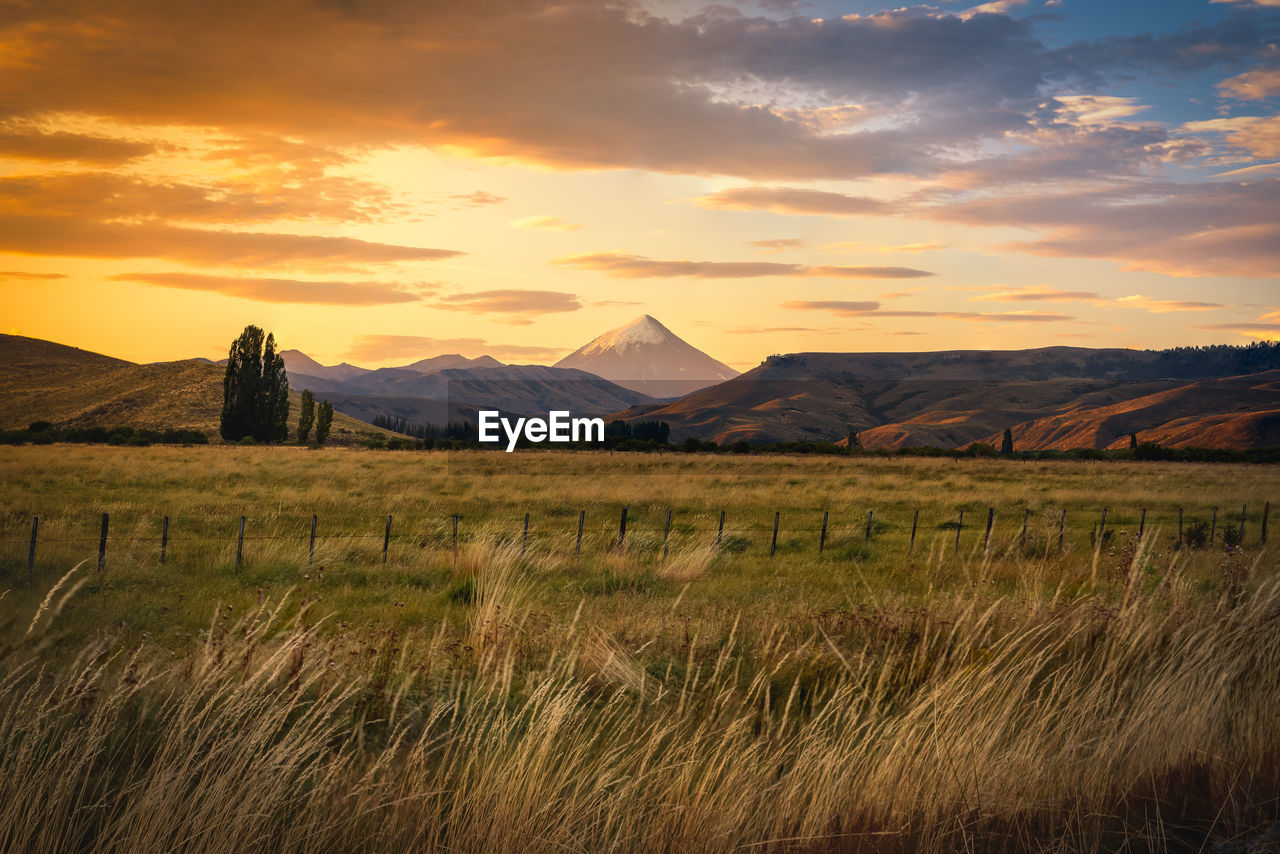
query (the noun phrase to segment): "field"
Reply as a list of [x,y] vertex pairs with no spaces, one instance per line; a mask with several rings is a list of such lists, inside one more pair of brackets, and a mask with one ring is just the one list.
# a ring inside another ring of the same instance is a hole
[[[0,450],[0,850],[939,851],[1248,850],[1280,839],[1280,559],[1262,539],[1264,508],[1280,491],[1275,467],[1151,463],[474,452],[422,453],[239,447],[135,448],[49,446]],[[27,565],[32,516],[41,517],[34,568]],[[102,513],[110,515],[104,566],[97,570]],[[628,508],[625,546],[617,548],[622,507]]]

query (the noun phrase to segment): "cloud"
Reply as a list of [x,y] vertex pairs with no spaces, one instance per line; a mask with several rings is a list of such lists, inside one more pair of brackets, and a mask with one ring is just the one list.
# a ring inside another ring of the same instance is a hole
[[571,222],[557,216],[545,215],[535,215],[513,220],[509,223],[514,227],[527,230],[539,230],[561,232],[568,232],[578,230],[582,228],[581,224]]
[[891,253],[935,251],[946,249],[946,245],[935,243],[918,243],[891,245],[865,243],[856,241],[846,241],[819,245],[818,249],[828,252],[851,252],[855,253],[868,252],[887,254]]
[[1275,217],[1275,198],[1280,189],[1280,179],[1262,179],[1246,182],[1226,182],[1189,185],[1152,181],[1105,188],[981,197],[921,207],[919,215],[968,225],[1011,226],[1045,232],[1043,237],[1000,245],[995,248],[1052,257],[1085,257],[1113,259],[1129,270],[1145,270],[1176,276],[1235,276],[1271,278],[1280,267],[1280,224]]
[[906,318],[937,318],[984,322],[1011,323],[1042,323],[1074,320],[1074,316],[1034,311],[1018,311],[997,313],[912,310],[881,310],[879,302],[869,301],[817,300],[813,301],[790,301],[782,303],[781,307],[793,310],[821,310],[845,317]]
[[559,348],[495,343],[479,338],[438,338],[422,336],[379,334],[358,335],[347,352],[347,357],[357,361],[385,361],[393,359],[417,359],[440,354],[456,352],[470,358],[487,355],[497,358],[535,359],[549,360],[556,358],[566,352],[566,348]]
[[42,273],[19,271],[0,271],[0,279],[35,280],[53,280],[67,278],[66,274],[52,273]]
[[1140,295],[1132,295],[1116,299],[1116,304],[1125,307],[1141,308],[1151,313],[1159,314],[1177,312],[1215,310],[1230,307],[1224,304],[1201,301],[1173,300],[1159,300]]
[[327,265],[439,260],[464,254],[456,251],[370,242],[352,238],[183,228],[156,223],[130,224],[94,222],[70,217],[0,215],[0,251],[19,254],[103,258],[160,258],[195,264],[250,267],[260,267],[282,264]]
[[421,301],[424,289],[376,282],[304,281],[288,279],[220,276],[175,272],[165,273],[131,273],[109,276],[113,280],[186,290],[201,291],[263,302],[339,306],[360,306],[385,305]]
[[1221,331],[1232,332],[1253,339],[1280,339],[1280,322],[1242,322],[1238,323],[1225,323],[1193,326],[1188,328],[1200,331]]
[[969,297],[970,301],[1024,302],[1029,301],[1080,301],[1098,303],[1106,303],[1106,299],[1096,292],[1088,291],[1069,291],[1046,287],[1030,287],[1026,288],[1013,288]]
[[801,248],[804,244],[803,239],[793,238],[774,238],[749,241],[748,244],[757,248],[761,254],[774,254]]
[[1027,0],[992,0],[959,13],[958,18],[966,20],[980,14],[1001,15],[1008,13],[1011,9],[1027,5]]
[[94,164],[119,164],[146,156],[157,149],[153,144],[130,140],[81,134],[64,131],[44,132],[33,129],[11,128],[0,128],[0,157],[12,157],[24,160],[49,161],[76,161]]
[[258,174],[254,180],[223,180],[201,185],[179,182],[159,182],[117,173],[90,172],[0,177],[0,213],[69,216],[99,220],[161,221],[191,223],[235,223],[280,220],[323,219],[345,222],[373,222],[404,211],[387,190],[370,182],[343,177],[299,174],[298,170],[290,170],[287,181],[277,175]]
[[506,289],[453,294],[442,298],[435,304],[437,308],[454,311],[518,315],[522,318],[528,315],[577,311],[583,307],[576,295],[557,291]]
[[1252,71],[1218,82],[1217,87],[1224,95],[1243,100],[1261,100],[1280,93],[1280,68],[1272,68]]
[[884,214],[890,212],[891,206],[887,203],[877,199],[834,192],[785,187],[739,187],[720,190],[694,199],[698,205],[709,209],[746,211],[763,210],[781,214],[832,216],[851,216]]
[[1194,134],[1200,133],[1221,134],[1228,146],[1240,150],[1253,158],[1271,158],[1280,157],[1280,116],[1261,117],[1257,116],[1238,116],[1185,123],[1182,129]]
[[706,279],[722,279],[779,276],[825,278],[915,278],[935,275],[926,271],[902,267],[860,266],[814,266],[764,261],[730,262],[671,260],[658,260],[617,252],[606,252],[558,258],[552,263],[601,272],[610,276],[622,278],[651,278],[692,277]]
[[452,194],[448,198],[461,202],[466,206],[484,206],[500,204],[508,201],[507,197],[500,196],[486,191],[478,190],[471,193],[461,194]]
[[[79,115],[138,126],[208,128],[319,142],[340,149],[413,146],[560,168],[630,168],[700,175],[738,175],[758,180],[841,179],[878,174],[929,174],[958,155],[1044,122],[1043,96],[1069,80],[1099,92],[1114,77],[1216,69],[1246,74],[1275,39],[1275,27],[1260,9],[1236,8],[1222,20],[1174,31],[1051,45],[1038,38],[1034,16],[1009,18],[1010,0],[982,4],[959,16],[924,7],[812,20],[707,13],[676,20],[649,15],[638,4],[567,0],[513,0],[347,3],[282,0],[268,4],[182,4],[145,0],[105,7],[95,0],[68,0],[57,4],[23,4],[6,10],[5,51],[23,59],[5,64],[0,101],[16,117]],[[857,104],[848,127],[832,131],[794,116],[796,101],[824,106]]]
[[833,331],[829,328],[790,326],[780,326],[776,327],[741,327],[724,330],[730,334],[752,335],[778,333],[793,333],[800,334],[817,333]]

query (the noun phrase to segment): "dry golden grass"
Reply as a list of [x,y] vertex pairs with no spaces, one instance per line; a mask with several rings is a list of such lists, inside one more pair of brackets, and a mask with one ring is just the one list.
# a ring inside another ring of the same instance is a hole
[[[25,546],[6,549],[0,570],[0,851],[694,851],[1152,851],[1245,850],[1280,819],[1280,577],[1269,549],[1176,551],[1167,514],[1181,504],[1200,515],[1216,495],[1260,505],[1275,484],[1273,469],[1223,466],[735,458],[319,452],[278,449],[52,449],[0,449],[8,536],[40,511],[51,533],[32,587],[25,587]],[[101,576],[70,534],[106,507],[118,532]],[[968,527],[956,552],[953,530],[936,527],[962,506],[969,520],[989,503],[1002,508],[991,549]],[[228,527],[244,511],[252,522],[249,559],[236,571],[233,540],[195,541]],[[1119,534],[1091,547],[1086,511],[1106,501]],[[174,517],[168,563],[156,559],[156,507]],[[774,560],[767,546],[774,508],[807,523],[784,528]],[[1085,518],[1056,551],[1057,507]],[[1150,508],[1148,536],[1137,540],[1123,506]],[[928,520],[909,559],[904,544],[913,506]],[[398,534],[383,566],[380,527],[391,509]],[[815,553],[822,507],[834,510],[826,552]],[[310,513],[321,517],[315,563],[305,562]],[[615,548],[620,505],[631,511],[627,548]],[[574,556],[578,507],[589,510],[582,555]],[[666,506],[676,508],[668,555],[661,556]],[[863,541],[866,506],[887,526]],[[1028,546],[1020,544],[1021,506],[1033,508]],[[729,516],[721,549],[714,542],[719,507]],[[452,512],[463,516],[456,556],[450,540]],[[530,539],[521,543],[523,512],[531,512]],[[336,536],[366,528],[365,540]]]

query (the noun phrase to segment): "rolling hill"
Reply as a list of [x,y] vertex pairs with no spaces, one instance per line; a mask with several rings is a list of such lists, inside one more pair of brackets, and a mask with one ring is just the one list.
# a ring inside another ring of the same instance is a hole
[[[17,429],[41,419],[66,427],[127,426],[143,429],[194,428],[216,438],[222,403],[223,367],[195,360],[156,363],[143,365],[47,341],[11,335],[0,335],[0,422],[0,429]],[[363,434],[396,435],[336,411],[330,441],[338,444],[360,441]],[[298,412],[300,394],[296,389],[291,390],[292,412]]]
[[[1280,389],[1263,380],[1246,395],[1242,386],[1213,386],[1212,381],[1190,381],[1183,374],[1202,374],[1205,363],[1168,358],[1167,352],[1056,347],[1017,351],[949,351],[929,353],[857,354],[807,353],[773,357],[746,374],[671,402],[634,408],[618,415],[626,420],[661,420],[671,424],[673,440],[691,437],[720,442],[839,441],[853,429],[867,448],[918,446],[958,447],[999,436],[1006,427],[1014,428],[1016,447],[1034,450],[1055,435],[1051,419],[1120,406],[1140,398],[1152,398],[1144,414],[1134,414],[1122,433],[1154,431],[1164,425],[1184,443],[1206,442],[1215,447],[1255,447],[1268,441],[1268,412],[1280,408]],[[1106,447],[1118,436],[1084,426],[1089,418],[1106,416],[1088,416],[1048,447]],[[1043,424],[1018,442],[1018,425]],[[1237,395],[1238,411],[1223,411],[1231,394]],[[1198,389],[1160,398],[1190,385]]]

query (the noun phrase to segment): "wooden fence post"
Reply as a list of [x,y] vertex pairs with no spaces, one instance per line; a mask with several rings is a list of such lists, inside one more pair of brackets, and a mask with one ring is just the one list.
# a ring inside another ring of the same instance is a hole
[[530,515],[527,511],[524,517],[522,536],[521,555],[525,554],[527,547],[527,541]]
[[617,548],[620,553],[625,549],[626,528],[628,508],[625,506],[621,509],[621,513]]
[[580,556],[585,518],[585,510],[580,510],[578,523],[577,534],[575,549],[575,560],[579,558]]
[[960,538],[963,525],[963,509],[959,510],[956,532],[955,545],[955,550],[958,552],[960,544]]
[[989,506],[986,528],[984,538],[984,552],[989,550],[989,544],[993,526],[994,516],[994,507]]
[[1097,545],[1100,549],[1104,540],[1107,513],[1107,509],[1103,508],[1101,515],[1101,519],[1097,535]]
[[167,548],[169,525],[169,518],[167,515],[163,517],[162,528],[162,535],[160,557],[161,564],[165,564],[167,560]]
[[105,560],[109,523],[109,513],[102,512],[97,568],[97,572],[102,572],[105,567]]
[[819,554],[823,554],[824,550],[828,524],[828,515],[829,511],[824,511],[819,544]]
[[1183,518],[1184,512],[1182,507],[1179,507],[1178,516],[1178,536],[1177,547],[1180,551],[1183,546]]
[[386,521],[382,551],[382,562],[385,566],[387,562],[389,543],[391,532],[392,516],[388,514]]
[[313,564],[315,545],[318,519],[317,514],[313,514],[311,522],[309,543],[308,562],[308,567]]
[[917,508],[914,513],[908,553],[909,557],[913,553],[917,530],[919,513]]
[[452,526],[452,544],[453,562],[456,569],[459,556],[458,529],[458,520],[459,518],[457,514],[452,514],[451,518]]
[[1209,540],[1210,544],[1214,543],[1216,535],[1216,524],[1218,508],[1215,506],[1212,512],[1212,518],[1210,535]]
[[770,551],[770,559],[774,557],[776,551],[777,537],[779,527],[780,515],[780,511],[776,511],[773,529]]
[[1029,508],[1024,508],[1024,518],[1020,536],[1020,547],[1025,549],[1026,543],[1026,537],[1028,529],[1029,517]]
[[1243,504],[1242,509],[1239,529],[1240,545],[1243,546],[1245,538],[1245,529],[1247,517],[1247,504]]
[[27,564],[28,574],[28,586],[33,585],[33,571],[36,553],[39,522],[39,517],[33,515]]
[[246,518],[243,514],[240,518],[238,540],[236,558],[236,570],[241,568],[243,557],[243,547]]
[[1065,528],[1066,508],[1063,508],[1061,512],[1059,529],[1058,546],[1058,551],[1060,554],[1063,550],[1063,543]]
[[663,537],[663,543],[662,560],[666,561],[668,554],[668,543],[672,517],[672,511],[669,507],[667,511]]
[[1138,535],[1139,540],[1143,538],[1145,530],[1145,518],[1148,510],[1144,507],[1141,511],[1140,524]]
[[1261,528],[1261,537],[1260,542],[1265,544],[1267,540],[1267,527],[1270,503],[1268,500],[1264,505],[1264,509],[1262,517]]
[[872,533],[873,515],[873,511],[869,510],[867,520],[865,532],[865,540],[869,542]]
[[725,519],[725,511],[721,509],[719,517],[719,524],[716,542],[717,547],[721,545]]

